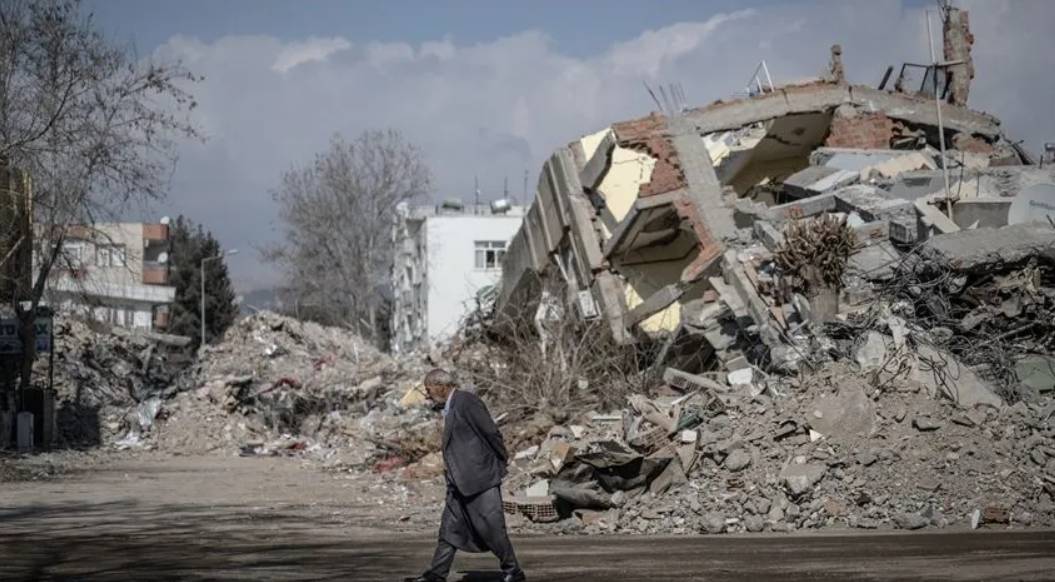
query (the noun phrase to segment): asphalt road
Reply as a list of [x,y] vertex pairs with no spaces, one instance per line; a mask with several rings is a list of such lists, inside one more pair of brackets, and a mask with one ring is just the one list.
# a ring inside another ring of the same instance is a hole
[[[1055,535],[1051,532],[981,533],[847,536],[719,537],[667,538],[662,537],[522,538],[513,540],[531,580],[564,581],[631,581],[688,580],[741,581],[1050,580],[1055,579]],[[170,529],[159,515],[159,522],[143,528],[92,536],[90,524],[76,526],[81,535],[44,531],[32,536],[0,535],[0,575],[3,580],[308,580],[391,581],[419,571],[431,555],[432,541],[421,537],[371,537],[328,535],[296,530],[281,531],[249,525],[197,531],[181,518]],[[451,580],[480,581],[496,579],[495,560],[486,556],[459,557]]]
[[[395,520],[376,505],[348,506],[349,485],[281,460],[198,459],[181,458],[122,464],[62,480],[39,483],[0,483],[0,580],[306,580],[391,581],[420,572],[432,554],[433,540],[429,533],[390,533]],[[656,581],[677,580],[752,581],[1055,580],[1055,531],[1025,530],[863,534],[809,534],[762,536],[623,537],[540,537],[514,536],[514,542],[531,581]],[[450,580],[479,581],[496,579],[496,561],[490,557],[461,555]]]

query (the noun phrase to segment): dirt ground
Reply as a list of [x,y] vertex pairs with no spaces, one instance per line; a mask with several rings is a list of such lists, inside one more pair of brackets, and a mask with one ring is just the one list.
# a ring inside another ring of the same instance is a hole
[[[430,557],[441,501],[435,487],[379,480],[375,476],[326,473],[295,458],[175,457],[139,453],[85,457],[81,467],[72,456],[34,458],[29,464],[52,465],[51,471],[25,471],[36,480],[0,483],[0,580],[396,580],[419,571]],[[837,535],[632,537],[544,536],[514,535],[514,541],[532,580],[929,580],[1055,580],[1055,531],[1007,530],[1002,531],[905,534]],[[489,556],[462,556],[452,580],[479,581],[495,578],[495,563]],[[371,501],[381,487],[404,488],[406,504]]]

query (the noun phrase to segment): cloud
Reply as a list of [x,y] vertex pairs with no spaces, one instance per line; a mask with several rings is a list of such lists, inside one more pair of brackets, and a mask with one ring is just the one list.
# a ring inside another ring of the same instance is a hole
[[[922,62],[929,58],[921,8],[896,2],[818,0],[763,6],[645,31],[586,57],[569,56],[545,33],[534,29],[469,45],[441,36],[424,43],[359,43],[345,38],[312,38],[287,43],[269,36],[229,36],[207,43],[185,36],[175,37],[157,50],[160,57],[180,59],[207,80],[193,88],[200,104],[198,120],[211,138],[206,144],[185,144],[164,213],[185,213],[214,231],[226,246],[243,250],[231,263],[238,284],[243,290],[275,282],[275,274],[258,260],[251,247],[276,239],[275,208],[269,193],[285,168],[310,161],[336,131],[351,137],[365,129],[394,127],[421,147],[435,176],[436,198],[471,197],[476,176],[486,198],[500,196],[506,178],[513,194],[521,196],[525,175],[532,191],[542,162],[555,147],[616,121],[643,115],[655,106],[641,84],[681,83],[691,104],[702,104],[740,91],[763,58],[777,83],[815,76],[825,68],[830,44],[842,43],[848,74],[852,81],[876,85],[887,66],[907,61]],[[1055,123],[1049,107],[1055,99],[1055,81],[1047,61],[1055,46],[1046,29],[1055,19],[1055,1],[968,0],[975,44],[976,77],[971,96],[971,105],[1003,117],[1007,133],[1036,149],[1042,141],[1055,141]]]
[[332,38],[311,38],[305,41],[292,43],[284,47],[277,55],[271,69],[279,73],[285,73],[296,66],[306,63],[324,61],[331,55],[339,51],[346,50],[352,46],[350,42],[343,38],[336,37]]

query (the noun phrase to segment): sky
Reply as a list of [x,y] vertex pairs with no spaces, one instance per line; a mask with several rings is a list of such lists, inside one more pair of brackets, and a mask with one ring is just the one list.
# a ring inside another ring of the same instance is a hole
[[[502,2],[479,0],[421,1],[133,0],[85,0],[101,29],[115,41],[132,45],[141,58],[180,63],[206,79],[190,88],[200,102],[193,118],[208,140],[182,143],[167,198],[144,212],[144,221],[184,214],[212,231],[225,247],[241,251],[227,259],[237,288],[243,292],[278,285],[281,278],[256,250],[282,236],[271,194],[285,170],[308,163],[338,133],[350,138],[365,130],[395,128],[421,149],[433,175],[434,199],[472,198],[474,178],[478,176],[483,201],[501,197],[507,180],[511,194],[522,199],[526,174],[529,192],[534,189],[542,161],[557,147],[615,122],[648,114],[655,107],[644,86],[682,85],[689,105],[702,105],[742,90],[758,63],[764,59],[777,84],[819,76],[826,69],[831,44],[841,43],[849,81],[877,85],[887,65],[929,61],[924,11],[936,4],[922,0],[648,1],[602,0]],[[1055,34],[1055,0],[955,0],[955,4],[970,11],[976,73],[969,105],[1002,118],[1006,134],[1034,151],[1055,139]]]

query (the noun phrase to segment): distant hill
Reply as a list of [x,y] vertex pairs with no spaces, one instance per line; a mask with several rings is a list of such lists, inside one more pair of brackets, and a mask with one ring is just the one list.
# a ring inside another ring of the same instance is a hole
[[253,314],[255,311],[266,310],[277,311],[281,306],[278,296],[278,290],[273,288],[267,289],[260,289],[247,292],[241,295],[240,312],[243,315]]

